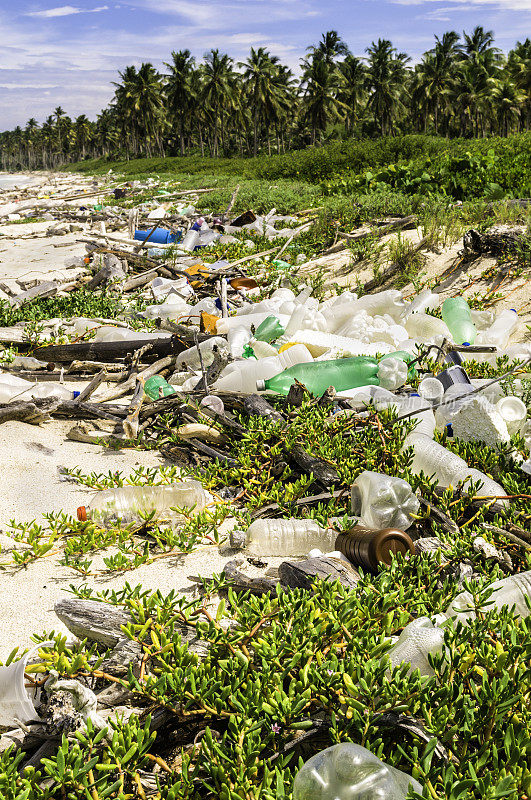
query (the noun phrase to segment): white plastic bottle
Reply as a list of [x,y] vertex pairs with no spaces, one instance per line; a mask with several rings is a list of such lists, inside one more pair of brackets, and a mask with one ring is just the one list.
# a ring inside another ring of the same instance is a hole
[[322,528],[312,519],[259,519],[252,523],[246,531],[245,549],[250,553],[257,556],[300,556],[305,555],[314,548],[318,548],[324,552],[333,551],[337,534],[335,530]]
[[428,310],[431,310],[440,307],[442,300],[439,294],[433,292],[429,289],[425,289],[415,296],[404,313],[404,317],[417,313],[424,313]]
[[400,478],[370,471],[364,471],[358,477],[352,486],[351,495],[351,513],[356,516],[360,516],[363,522],[368,526],[375,529],[396,528],[404,531],[408,529],[414,521],[412,515],[418,511],[419,503],[408,482]]
[[444,388],[442,383],[435,377],[427,377],[420,382],[418,388],[420,396],[428,403],[433,404],[439,403],[442,399],[444,394]]
[[251,335],[250,329],[243,326],[234,327],[229,330],[227,335],[227,339],[230,353],[233,358],[241,358],[246,344],[250,341]]
[[197,513],[204,509],[210,498],[199,481],[191,481],[155,486],[137,486],[129,485],[119,488],[100,491],[93,495],[88,505],[79,507],[77,511],[78,519],[83,520],[91,519],[103,527],[115,524],[127,525],[133,523],[140,523],[148,515],[155,511],[155,519],[168,519],[174,523],[183,519],[183,515],[173,509],[190,509]]
[[[531,570],[506,577],[493,583],[490,588],[494,590],[489,600],[499,611],[505,604],[510,608],[514,606],[515,614],[523,618],[530,616],[530,609],[525,598],[531,599]],[[468,592],[464,591],[456,596],[444,613],[446,618],[469,619],[474,616],[474,612],[465,610],[471,605],[472,597]]]
[[251,394],[256,392],[256,381],[261,380],[266,380],[296,364],[314,361],[308,349],[302,344],[287,348],[281,353],[276,353],[276,355],[258,359],[247,359],[229,364],[223,371],[213,387],[217,391],[231,391]]
[[398,323],[407,307],[402,295],[400,291],[391,289],[373,294],[368,294],[361,297],[356,301],[356,313],[363,309],[370,315],[388,314]]

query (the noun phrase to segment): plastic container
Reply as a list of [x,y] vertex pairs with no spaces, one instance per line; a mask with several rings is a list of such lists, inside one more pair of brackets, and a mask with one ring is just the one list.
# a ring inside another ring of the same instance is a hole
[[418,513],[419,503],[408,482],[400,478],[370,471],[364,471],[358,476],[351,489],[351,511],[353,515],[360,516],[364,524],[373,529],[396,528],[402,531],[407,530],[414,521],[411,515]]
[[[412,446],[414,451],[413,461],[411,467],[412,472],[418,475],[422,472],[428,477],[435,477],[441,487],[457,486],[459,482],[466,481],[465,490],[471,481],[480,482],[479,493],[483,496],[505,496],[506,492],[497,482],[483,473],[469,466],[464,460],[424,434],[413,431],[405,440],[403,448]],[[503,499],[497,501],[506,506],[508,501]]]
[[40,721],[33,702],[25,686],[25,670],[29,660],[42,648],[55,646],[54,641],[45,641],[32,648],[17,661],[13,661],[7,666],[0,666],[0,726],[12,728],[16,726],[18,719],[23,723],[33,721]]
[[418,388],[420,396],[428,403],[434,404],[438,403],[442,400],[444,393],[444,388],[442,383],[436,377],[428,377],[421,381]]
[[170,231],[164,228],[155,228],[155,230],[150,234],[151,229],[147,230],[135,230],[134,239],[140,241],[144,241],[149,237],[148,242],[154,244],[171,244],[178,241],[178,237]]
[[507,426],[508,432],[511,436],[521,431],[527,419],[527,408],[523,402],[518,398],[513,396],[507,396],[500,398],[496,404],[496,408],[501,415]]
[[104,527],[116,524],[127,525],[133,523],[141,523],[147,515],[155,511],[155,519],[168,519],[173,522],[181,521],[183,517],[175,508],[193,510],[197,513],[203,510],[210,499],[200,482],[192,481],[156,486],[128,486],[100,491],[93,495],[87,506],[80,506],[77,510],[78,519],[84,521],[89,519]]
[[[228,352],[229,346],[226,339],[216,336],[199,343],[199,349],[205,367],[209,366],[213,363],[216,353],[224,354]],[[179,354],[176,359],[176,369],[179,370],[185,368],[192,370],[197,370],[201,368],[201,362],[197,346],[193,346]]]
[[409,316],[411,314],[424,313],[428,310],[437,309],[441,304],[442,300],[439,294],[429,289],[425,289],[415,296],[411,302],[405,313]]
[[388,654],[392,668],[399,667],[404,663],[410,664],[410,670],[419,670],[422,676],[433,677],[435,672],[428,659],[429,654],[436,655],[443,650],[445,630],[441,627],[435,626],[428,617],[420,617],[406,626],[397,639],[394,645]]
[[500,349],[504,349],[508,346],[511,336],[518,328],[519,321],[517,312],[513,309],[506,309],[498,315],[491,326],[479,334],[476,343],[496,346]]
[[[514,607],[515,614],[523,618],[529,617],[531,610],[526,600],[531,599],[531,570],[506,577],[493,583],[490,588],[494,591],[488,601],[494,604],[489,607],[500,610],[505,604],[510,608]],[[466,611],[467,607],[471,605],[472,597],[468,592],[464,591],[456,596],[444,613],[448,619],[455,617],[459,620],[473,618],[474,611]]]
[[334,386],[337,392],[358,386],[373,385],[379,385],[378,372],[379,366],[376,359],[362,356],[358,357],[317,362],[309,364],[298,364],[269,379],[257,381],[256,388],[260,391],[269,390],[281,395],[287,395],[290,388],[296,380],[304,384],[309,392],[316,396],[321,396],[329,386]]
[[476,329],[472,319],[470,309],[466,300],[462,296],[445,300],[442,306],[442,318],[449,328],[453,341],[457,344],[473,344],[476,337]]
[[405,329],[410,337],[425,342],[432,342],[438,337],[442,337],[447,339],[451,339],[451,334],[447,325],[444,321],[436,317],[420,312],[419,313],[411,314],[404,323]]
[[281,324],[276,316],[269,316],[255,329],[254,339],[268,343],[280,337],[284,332],[284,328]]
[[347,557],[351,563],[364,568],[372,572],[377,572],[380,564],[391,565],[393,555],[399,554],[406,555],[407,553],[414,554],[415,550],[412,540],[405,532],[396,528],[388,528],[377,530],[360,525],[356,525],[355,527],[338,535],[335,544],[335,548]]
[[419,794],[423,793],[423,786],[411,776],[385,763],[364,747],[350,742],[345,742],[330,747],[310,758],[302,767],[295,778],[293,788],[293,800],[405,800],[410,787]]
[[155,375],[145,381],[144,390],[145,394],[153,400],[157,400],[163,397],[175,394],[176,391],[174,387],[168,383],[166,379],[159,375]]
[[306,347],[302,345],[296,345],[276,355],[257,360],[253,359],[248,359],[244,361],[234,362],[225,368],[214,385],[215,391],[232,391],[250,394],[257,392],[257,382],[272,378],[287,369],[292,368],[312,361],[312,357]]
[[199,231],[191,229],[186,233],[180,245],[182,249],[192,252],[199,244],[200,238]]
[[253,555],[266,557],[271,556],[300,556],[305,555],[314,548],[318,548],[325,552],[333,550],[337,534],[334,530],[321,528],[313,519],[259,519],[252,523],[246,531],[245,549]]
[[408,375],[408,368],[407,364],[404,360],[390,356],[381,360],[379,364],[378,373],[378,377],[380,385],[385,388],[392,391],[397,389],[406,383]]
[[245,347],[249,342],[251,338],[250,328],[242,326],[234,327],[229,330],[227,335],[227,339],[230,353],[233,358],[241,358]]
[[80,395],[80,392],[70,390],[61,383],[48,381],[37,383],[30,382],[11,374],[0,374],[0,403],[9,403],[13,401],[26,401],[34,399],[53,398],[64,400],[71,400]]
[[[253,326],[255,330],[266,318],[272,314],[265,312],[253,313],[231,317],[220,318],[216,325],[216,333],[219,335],[225,335],[229,333],[232,328],[245,327],[249,332]],[[279,314],[277,316],[281,325],[287,325],[289,319],[287,316]]]

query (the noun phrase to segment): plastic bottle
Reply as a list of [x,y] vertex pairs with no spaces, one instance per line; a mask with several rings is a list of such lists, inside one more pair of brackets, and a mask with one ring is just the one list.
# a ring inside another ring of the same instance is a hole
[[253,355],[258,359],[269,357],[277,355],[279,351],[272,345],[267,342],[255,339],[251,339],[249,342],[248,348]]
[[284,332],[284,328],[280,323],[276,316],[269,316],[255,329],[254,339],[268,343],[280,337]]
[[[225,338],[216,336],[199,343],[199,349],[205,367],[209,366],[213,363],[216,353],[225,354],[228,350],[228,344]],[[201,369],[201,362],[197,346],[193,346],[179,354],[176,359],[176,369],[178,370],[184,367],[193,370]]]
[[243,326],[234,327],[229,330],[227,335],[227,339],[230,353],[234,359],[242,357],[244,349],[250,340],[251,336],[250,329]]
[[[250,331],[253,326],[255,330],[267,317],[272,315],[263,311],[262,313],[251,313],[244,315],[222,318],[218,319],[216,326],[216,333],[219,335],[226,335],[233,328],[243,327]],[[281,325],[287,325],[289,317],[279,314],[277,316]]]
[[414,554],[415,550],[412,540],[405,532],[396,528],[372,529],[359,524],[355,527],[338,535],[335,544],[335,549],[345,555],[353,565],[364,567],[370,571],[377,572],[380,564],[391,565],[393,556],[399,553],[403,555],[407,553]]
[[[457,486],[459,482],[467,481],[465,488],[472,482],[480,482],[479,491],[481,495],[490,496],[505,496],[506,492],[498,483],[483,473],[469,466],[464,460],[424,434],[413,432],[406,437],[403,448],[413,446],[414,453],[411,471],[418,476],[422,471],[426,477],[435,477],[441,487]],[[507,506],[508,501],[502,499],[497,501]]]
[[282,395],[287,395],[292,384],[297,380],[304,384],[309,391],[316,396],[321,396],[329,386],[334,386],[337,392],[357,386],[374,385],[379,384],[378,375],[378,362],[373,358],[361,356],[352,358],[315,362],[308,364],[299,364],[269,379],[257,381],[257,391],[269,390]]
[[271,378],[287,369],[303,363],[312,362],[312,356],[304,345],[294,345],[281,353],[279,352],[272,356],[264,358],[234,362],[225,368],[214,385],[214,389],[218,391],[232,391],[250,394],[257,392],[257,381]]
[[408,482],[400,478],[370,471],[364,471],[358,477],[351,487],[351,508],[352,514],[361,516],[362,522],[372,529],[397,528],[403,531],[408,529],[414,521],[411,515],[416,513],[419,507],[419,503]]
[[478,335],[476,343],[478,344],[493,345],[500,349],[504,349],[508,346],[511,336],[518,328],[519,321],[517,312],[513,309],[506,309],[499,314],[491,326]]
[[433,292],[429,289],[425,289],[415,296],[408,307],[406,308],[405,315],[410,316],[408,315],[419,313],[424,313],[428,310],[432,310],[438,308],[441,304],[441,299],[439,294]]
[[437,337],[452,338],[446,322],[431,315],[419,312],[420,313],[411,314],[404,323],[406,331],[411,338],[419,340],[423,342],[432,342]]
[[356,301],[356,312],[362,310],[366,311],[369,315],[389,315],[397,322],[401,319],[407,306],[400,291],[396,290],[386,290],[373,294],[368,294],[363,296]]
[[89,519],[104,527],[119,523],[125,525],[142,522],[145,516],[155,511],[155,519],[167,518],[177,522],[184,517],[174,509],[193,509],[196,513],[202,511],[210,498],[199,481],[187,481],[173,484],[154,486],[128,486],[100,491],[93,495],[88,505],[79,507],[77,511],[78,519],[83,521]]
[[470,309],[466,300],[462,296],[445,300],[442,306],[442,317],[449,329],[453,339],[456,344],[473,344],[476,337],[476,329],[471,317]]
[[191,229],[187,233],[184,238],[180,244],[180,248],[192,252],[199,243],[199,231]]
[[0,403],[9,403],[14,400],[21,401],[25,401],[33,399],[54,398],[65,400],[72,400],[80,394],[79,392],[70,390],[61,383],[48,381],[38,383],[30,382],[9,373],[0,374]]
[[325,317],[319,312],[313,311],[309,309],[304,305],[297,305],[285,327],[284,333],[279,337],[278,342],[282,344],[290,340],[290,339],[297,330],[302,329],[326,331],[328,326]]
[[[395,398],[394,404],[397,409],[399,419],[409,415],[407,418],[415,423],[414,432],[423,434],[433,439],[436,423],[435,415],[431,409],[427,409],[427,402],[418,395],[412,394],[405,398]],[[384,403],[377,398],[375,400],[375,404],[377,408],[381,408]]]
[[378,375],[380,385],[391,391],[395,390],[406,383],[408,375],[408,367],[406,362],[400,358],[395,358],[391,356],[382,358],[379,364]]
[[423,792],[423,786],[411,776],[385,763],[364,747],[350,742],[344,742],[328,748],[311,757],[302,767],[296,776],[293,787],[293,800],[405,800],[410,787],[421,796]]
[[376,356],[377,354],[390,353],[392,346],[387,342],[377,342],[368,344],[358,339],[333,333],[304,329],[298,329],[292,335],[288,341],[302,343],[308,348],[314,357],[318,357],[332,351],[344,357],[351,357],[363,355]]
[[145,394],[153,400],[157,400],[163,397],[175,394],[176,390],[168,383],[166,379],[159,375],[155,375],[145,381],[144,388]]
[[300,556],[305,555],[314,548],[319,548],[325,552],[333,550],[337,534],[334,530],[321,528],[313,519],[291,519],[259,519],[252,523],[246,531],[245,548],[249,553],[258,556]]
[[[514,606],[516,615],[526,619],[531,613],[525,597],[531,598],[531,571],[527,571],[505,577],[495,582],[491,586],[493,593],[489,600],[496,609],[500,610],[505,604],[510,608]],[[474,612],[465,610],[471,603],[472,599],[470,594],[465,591],[456,596],[444,613],[448,619],[455,617],[459,620],[473,618]]]
[[513,396],[507,396],[500,398],[496,404],[496,408],[506,423],[508,431],[511,436],[519,432],[523,427],[527,418],[527,408],[523,402],[518,398]]

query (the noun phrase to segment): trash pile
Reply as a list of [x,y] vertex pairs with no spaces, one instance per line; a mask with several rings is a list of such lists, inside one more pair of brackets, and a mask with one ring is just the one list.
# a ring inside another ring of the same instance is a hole
[[[348,289],[319,302],[308,285],[294,292],[287,275],[294,266],[280,260],[287,244],[311,224],[274,213],[231,216],[235,195],[225,213],[200,214],[191,203],[197,192],[159,192],[156,200],[128,209],[114,206],[66,211],[69,196],[2,204],[0,216],[11,219],[44,210],[54,215],[53,234],[81,219],[83,252],[68,263],[80,272],[68,285],[44,280],[7,299],[10,305],[23,310],[36,300],[82,289],[117,296],[117,318],[43,319],[38,347],[31,344],[29,321],[0,329],[0,340],[18,353],[0,372],[0,424],[11,419],[39,425],[53,417],[77,420],[68,437],[77,441],[152,446],[195,477],[156,486],[126,486],[99,491],[78,509],[78,521],[103,527],[143,526],[148,520],[178,528],[184,519],[208,509],[220,493],[238,521],[221,547],[230,557],[224,573],[233,591],[273,597],[283,588],[315,592],[315,580],[338,581],[345,592],[356,592],[366,578],[425,553],[435,553],[439,570],[448,562],[446,542],[433,535],[434,528],[459,536],[459,526],[439,505],[466,500],[483,522],[483,535],[473,538],[474,554],[497,563],[507,575],[490,586],[495,607],[514,606],[517,615],[528,617],[531,573],[487,540],[494,529],[525,554],[531,548],[531,534],[511,518],[511,494],[501,484],[502,477],[472,466],[451,447],[457,442],[502,449],[523,476],[531,473],[531,425],[527,419],[525,368],[531,361],[531,344],[515,340],[520,323],[516,310],[476,310],[461,296],[445,298],[428,288],[407,299],[395,288],[358,295]],[[33,766],[50,753],[48,736],[108,726],[111,714],[137,714],[129,687],[119,682],[113,701],[109,676],[131,674],[139,684],[144,680],[150,653],[121,632],[129,619],[123,610],[88,599],[70,599],[57,604],[56,613],[76,638],[93,642],[106,659],[98,668],[99,685],[90,687],[82,677],[63,679],[52,669],[43,685],[43,702],[27,697],[23,673],[31,654],[0,669],[0,725],[23,727],[0,736],[0,750],[31,735],[39,748],[24,764]],[[365,797],[403,800],[409,789],[422,793],[422,782],[386,763],[361,745],[343,742],[314,755],[297,774],[293,790],[295,800]],[[453,573],[459,592],[441,614],[416,618],[387,640],[388,670],[406,665],[428,679],[436,675],[433,656],[445,654],[447,629],[459,620],[468,625],[477,617],[465,580],[478,576],[464,558]],[[319,413],[324,430],[340,430],[344,447],[356,449],[362,430],[369,430],[407,464],[407,478],[368,465],[347,482],[339,462],[323,456],[319,440],[302,437],[296,422],[307,408]],[[206,254],[213,244],[231,244],[241,232],[258,233],[277,245],[269,266],[275,279],[268,282],[254,261],[254,275],[247,274],[242,265],[262,257],[250,238],[248,256],[231,263],[225,258],[209,262]],[[254,483],[238,484],[238,452],[257,430],[271,453],[267,477],[256,460]],[[249,501],[271,477],[285,484],[286,496],[260,507]],[[199,660],[209,651],[193,625],[181,625],[183,639]],[[117,200],[156,185],[147,181],[114,187]],[[207,489],[212,463],[224,470],[225,486]],[[259,578],[245,575],[245,559],[265,570]],[[283,558],[274,574],[265,571],[268,558]],[[296,478],[304,491],[295,498],[288,488]],[[148,793],[140,775],[139,797]],[[482,371],[495,377],[469,377]],[[429,499],[418,486],[430,486]],[[335,512],[323,522],[327,506]]]

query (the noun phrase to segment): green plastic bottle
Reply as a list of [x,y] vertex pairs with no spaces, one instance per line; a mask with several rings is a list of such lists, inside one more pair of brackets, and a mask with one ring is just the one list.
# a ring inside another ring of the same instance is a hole
[[170,395],[175,394],[175,388],[168,383],[165,378],[159,375],[155,375],[145,381],[144,388],[145,394],[149,396],[153,401]]
[[472,320],[469,306],[466,300],[462,296],[445,300],[442,306],[442,317],[448,328],[456,344],[467,344],[472,345],[476,337],[476,328]]
[[272,315],[264,320],[257,328],[254,335],[254,339],[266,342],[270,342],[280,337],[284,332],[284,328],[276,316]]
[[374,358],[365,356],[297,364],[268,379],[257,381],[257,390],[262,391],[267,389],[281,395],[287,395],[291,386],[296,380],[305,385],[308,391],[317,396],[322,395],[329,386],[334,386],[337,392],[366,385],[379,385],[378,372],[378,361]]

